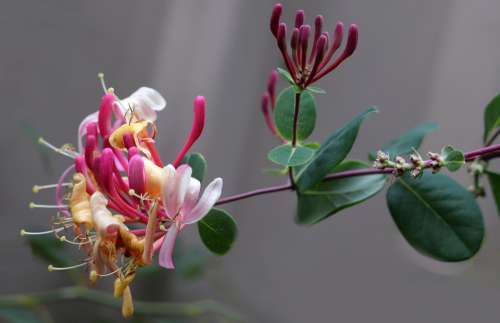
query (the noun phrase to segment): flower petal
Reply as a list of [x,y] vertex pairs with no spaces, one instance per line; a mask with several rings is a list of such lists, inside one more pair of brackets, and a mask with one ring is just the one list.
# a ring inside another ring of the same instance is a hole
[[175,244],[176,238],[179,232],[179,228],[175,222],[174,222],[168,230],[162,244],[159,254],[159,265],[168,269],[174,269],[174,265],[172,257],[173,252]]
[[198,221],[206,215],[214,205],[220,197],[222,192],[223,182],[222,178],[216,178],[207,186],[202,196],[195,207],[191,211],[190,213],[185,215],[183,219],[183,224],[190,224]]
[[186,195],[183,207],[182,208],[182,213],[184,214],[188,214],[193,208],[195,206],[199,196],[201,185],[200,181],[199,181],[195,178],[191,177],[190,180],[188,189]]
[[80,124],[78,130],[78,151],[81,152],[83,151],[83,143],[82,138],[86,135],[87,129],[87,124],[88,124],[92,122],[97,122],[98,118],[98,111],[97,111],[93,113],[84,118]]
[[188,189],[192,171],[191,167],[187,165],[182,165],[175,171],[175,175],[172,180],[169,181],[165,189],[165,196],[164,203],[166,203],[166,207],[167,215],[171,218],[178,214],[184,202],[185,197]]
[[161,94],[157,91],[151,88],[147,87],[141,87],[136,91],[129,96],[128,98],[121,100],[121,106],[128,110],[129,106],[134,107],[134,112],[139,120],[145,120],[153,122],[157,119],[156,111],[160,111],[164,109],[167,103]]
[[107,204],[108,202],[106,198],[103,194],[99,192],[94,192],[90,199],[90,204],[92,212],[92,219],[97,233],[100,238],[105,238],[116,235],[122,223],[115,217],[112,214],[107,208]]

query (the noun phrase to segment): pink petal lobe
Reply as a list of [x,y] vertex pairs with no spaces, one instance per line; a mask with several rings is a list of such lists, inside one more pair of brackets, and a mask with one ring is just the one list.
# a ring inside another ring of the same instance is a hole
[[189,224],[197,222],[207,214],[221,196],[223,185],[223,180],[220,178],[216,178],[207,186],[202,196],[195,207],[191,211],[190,213],[185,215],[183,219],[183,224]]
[[191,177],[190,180],[188,189],[186,193],[185,200],[182,209],[182,213],[184,214],[188,214],[195,206],[198,199],[201,187],[201,183],[196,179]]
[[173,269],[175,268],[172,257],[176,239],[179,232],[179,229],[176,223],[173,223],[166,234],[159,252],[159,265],[168,269]]

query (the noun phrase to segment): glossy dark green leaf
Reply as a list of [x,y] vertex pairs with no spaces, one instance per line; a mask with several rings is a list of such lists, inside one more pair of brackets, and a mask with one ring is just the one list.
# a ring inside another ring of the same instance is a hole
[[281,77],[286,81],[293,85],[295,82],[292,77],[288,71],[278,67],[277,70]]
[[500,174],[494,172],[488,171],[485,173],[487,174],[490,185],[497,208],[497,212],[500,216]]
[[[288,140],[292,140],[293,134],[293,130],[296,90],[292,87],[288,87],[281,92],[277,97],[276,106],[274,114],[276,127],[282,137]],[[307,139],[312,133],[314,129],[316,121],[316,111],[314,98],[308,91],[302,91],[300,98],[300,107],[298,116],[297,131],[297,139],[300,141]]]
[[486,143],[491,136],[494,130],[500,126],[500,95],[498,95],[490,101],[490,102],[486,107],[484,113],[484,128],[483,141]]
[[276,147],[269,152],[268,157],[271,161],[277,164],[284,166],[295,166],[302,165],[308,162],[312,157],[314,153],[314,150],[310,148],[299,146],[293,147],[289,144],[285,144]]
[[197,179],[201,182],[203,181],[204,175],[206,171],[207,165],[206,159],[204,157],[201,153],[191,153],[189,157],[187,161],[187,162],[190,166],[192,169],[192,177],[196,178]]
[[[313,224],[321,221],[343,209],[356,205],[370,198],[383,189],[386,179],[386,175],[368,175],[336,179],[320,183],[310,190],[302,193],[298,192],[298,205],[296,222],[300,224]],[[334,169],[333,173],[370,167],[369,165],[363,162],[351,160],[343,162]]]
[[0,320],[1,322],[12,323],[37,323],[42,321],[36,313],[27,309],[19,307],[8,307],[0,306],[0,318],[2,318],[5,320]]
[[237,237],[237,228],[236,223],[230,214],[221,209],[213,208],[203,219],[198,222],[198,229],[201,239],[207,248],[214,253],[220,255],[226,254],[229,251]]
[[32,235],[28,236],[25,236],[29,244],[34,255],[48,263],[58,267],[63,267],[69,265],[69,263],[66,259],[64,252],[65,244],[57,239],[51,235]]
[[445,146],[441,151],[441,155],[444,159],[444,165],[448,170],[452,172],[456,171],[462,167],[465,163],[465,158],[463,152],[459,150],[454,149],[452,146]]
[[365,118],[369,115],[378,111],[375,107],[370,107],[364,112],[355,117],[354,119],[332,134],[321,146],[315,153],[312,159],[296,173],[296,180],[299,190],[304,191],[310,189],[319,182],[338,165],[344,160],[350,151],[354,143],[361,125]]
[[387,195],[387,201],[390,212],[398,228],[409,244],[421,252],[435,259],[452,262],[461,261],[471,258],[479,249],[484,237],[484,225],[481,212],[473,195],[452,179],[443,174],[431,174],[427,171],[421,178],[415,179],[408,175],[399,178],[389,189]]
[[[418,150],[425,136],[430,132],[435,131],[439,129],[439,124],[430,122],[421,124],[387,143],[382,146],[381,150],[388,154],[392,159],[397,155],[407,155],[411,153],[413,149]],[[376,157],[376,152],[371,152],[369,157],[373,161]]]

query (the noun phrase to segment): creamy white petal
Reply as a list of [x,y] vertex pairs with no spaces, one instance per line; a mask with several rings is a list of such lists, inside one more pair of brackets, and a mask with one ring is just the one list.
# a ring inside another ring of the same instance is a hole
[[130,106],[134,107],[134,112],[139,119],[153,122],[157,119],[156,111],[162,111],[166,106],[166,101],[161,94],[157,91],[151,88],[147,87],[141,87],[127,98],[121,100],[121,104],[122,108],[126,111]]
[[176,169],[174,178],[168,182],[166,187],[164,203],[166,203],[166,209],[168,217],[173,217],[178,214],[182,206],[183,206],[185,197],[189,186],[192,170],[188,165],[181,165]]

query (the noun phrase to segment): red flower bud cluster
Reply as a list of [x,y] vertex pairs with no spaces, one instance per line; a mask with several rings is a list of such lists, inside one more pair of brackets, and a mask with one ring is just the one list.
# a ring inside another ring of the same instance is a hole
[[272,33],[276,39],[278,47],[281,52],[286,66],[294,81],[299,87],[304,88],[315,82],[338,67],[342,62],[352,55],[357,46],[358,38],[358,30],[357,26],[353,24],[349,26],[347,41],[343,51],[334,58],[336,52],[340,47],[342,42],[344,26],[342,22],[337,22],[331,37],[328,32],[323,30],[324,20],[321,15],[316,16],[314,22],[314,33],[310,25],[304,24],[305,16],[303,10],[298,10],[296,14],[294,27],[291,32],[290,42],[290,46],[287,45],[287,25],[280,21],[282,10],[282,5],[278,3],[274,6],[270,21],[270,28]]

